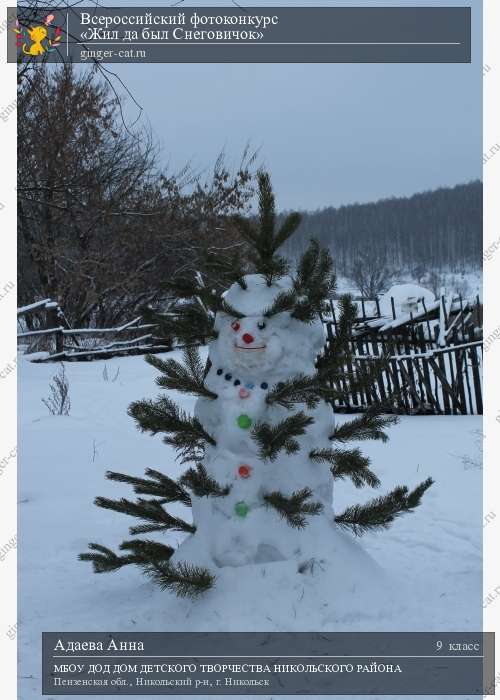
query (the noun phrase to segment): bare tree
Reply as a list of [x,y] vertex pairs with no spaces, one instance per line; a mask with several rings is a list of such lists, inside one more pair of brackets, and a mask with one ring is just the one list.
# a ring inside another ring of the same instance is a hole
[[375,299],[389,287],[390,279],[390,272],[384,260],[379,255],[362,252],[358,254],[355,261],[351,266],[349,272],[349,276],[358,289],[361,296],[366,299]]
[[19,89],[18,189],[19,283],[21,301],[28,303],[40,297],[60,300],[67,318],[74,326],[114,324],[124,320],[143,305],[157,302],[165,293],[165,282],[176,268],[202,262],[198,253],[211,245],[223,247],[240,244],[230,223],[231,215],[245,210],[252,194],[251,157],[246,150],[237,173],[231,175],[221,155],[209,175],[197,174],[187,167],[174,174],[163,173],[159,166],[159,153],[148,131],[141,127],[132,133],[121,122],[119,101],[96,69],[77,73],[70,64],[54,70],[39,67],[36,82],[24,80]]

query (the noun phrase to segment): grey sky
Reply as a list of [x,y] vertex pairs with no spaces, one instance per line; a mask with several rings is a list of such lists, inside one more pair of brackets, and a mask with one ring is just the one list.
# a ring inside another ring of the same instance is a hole
[[[472,64],[463,64],[310,64],[200,64],[122,65],[114,67],[142,106],[163,150],[163,159],[175,169],[189,160],[198,168],[209,166],[223,147],[230,163],[237,164],[246,142],[259,149],[259,162],[271,171],[280,208],[311,208],[367,201],[394,195],[407,195],[444,185],[452,185],[482,176],[482,89],[481,2],[477,0],[415,0],[408,2],[342,2],[317,2],[321,5],[472,5]],[[301,2],[251,2],[245,6],[305,5]],[[230,2],[188,2],[199,6],[230,5]]]

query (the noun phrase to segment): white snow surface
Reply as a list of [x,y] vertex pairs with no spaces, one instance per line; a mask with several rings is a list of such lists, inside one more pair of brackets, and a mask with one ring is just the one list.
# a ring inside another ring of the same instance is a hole
[[[433,292],[419,285],[412,283],[401,283],[393,286],[379,298],[379,303],[381,315],[392,317],[392,307],[391,296],[394,300],[396,316],[407,313],[410,310],[419,312],[424,310],[421,301],[417,305],[417,300],[423,299],[428,308],[435,300],[435,296]],[[408,309],[408,304],[415,304],[416,308]]]
[[[157,372],[139,356],[102,361],[65,363],[72,406],[70,416],[51,416],[41,401],[58,366],[51,364],[35,364],[19,358],[19,429],[19,606],[20,700],[41,699],[41,632],[46,631],[423,631],[481,630],[482,620],[482,472],[477,466],[477,437],[482,428],[481,417],[428,416],[404,417],[390,432],[390,443],[363,442],[358,445],[372,460],[372,467],[382,480],[381,493],[399,484],[414,486],[430,474],[436,481],[415,513],[403,516],[388,531],[366,535],[360,540],[339,531],[331,542],[317,542],[317,549],[326,556],[317,555],[307,573],[298,573],[294,559],[218,568],[216,586],[197,601],[179,599],[148,582],[136,568],[128,567],[114,573],[94,575],[89,564],[77,561],[77,554],[86,550],[88,542],[96,542],[116,548],[127,535],[132,518],[93,506],[94,496],[133,497],[130,488],[104,479],[106,469],[142,476],[146,467],[158,468],[175,477],[183,472],[171,448],[163,444],[161,438],[140,433],[125,412],[131,401],[159,393],[153,382]],[[372,498],[377,492],[370,489],[357,490],[348,482],[335,482],[335,510]],[[196,400],[171,391],[171,397],[191,413]],[[175,504],[170,511],[189,520],[189,509]],[[158,538],[177,546],[183,538],[181,534]],[[117,381],[103,381],[105,363],[112,378],[120,367]]]

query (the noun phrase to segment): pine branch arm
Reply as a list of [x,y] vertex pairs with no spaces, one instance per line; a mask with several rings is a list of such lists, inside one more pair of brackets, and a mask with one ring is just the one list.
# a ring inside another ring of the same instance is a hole
[[281,517],[285,519],[291,527],[298,529],[304,528],[307,524],[307,520],[306,516],[320,514],[324,508],[320,502],[314,502],[306,500],[312,496],[312,492],[309,488],[305,488],[287,497],[277,491],[272,492],[263,496],[263,500],[270,506],[277,510]]
[[356,505],[348,507],[343,513],[335,517],[335,521],[340,527],[351,530],[358,537],[366,532],[387,528],[396,518],[405,513],[411,512],[420,505],[423,494],[434,483],[432,478],[428,478],[409,493],[406,486],[399,486],[384,496],[379,497],[363,505]]

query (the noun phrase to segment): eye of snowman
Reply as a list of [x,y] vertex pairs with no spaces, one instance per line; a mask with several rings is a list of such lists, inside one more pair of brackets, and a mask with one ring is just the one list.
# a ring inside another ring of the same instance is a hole
[[240,323],[236,320],[231,323],[231,327],[234,331],[238,331],[240,328]]
[[262,330],[266,327],[266,323],[263,321],[259,321],[257,325],[260,330]]

